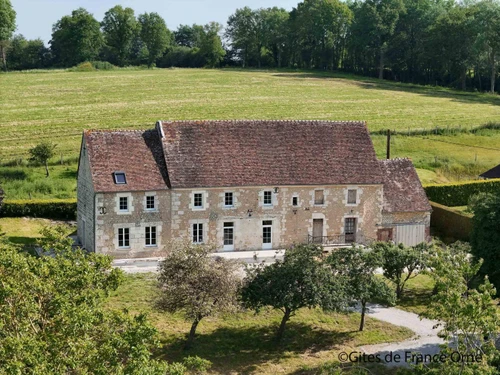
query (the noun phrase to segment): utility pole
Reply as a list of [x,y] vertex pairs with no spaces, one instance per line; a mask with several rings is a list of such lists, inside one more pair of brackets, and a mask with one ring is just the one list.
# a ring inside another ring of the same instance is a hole
[[389,159],[390,159],[391,149],[391,142],[390,144],[391,138],[391,132],[389,128],[387,131],[387,149],[386,158]]

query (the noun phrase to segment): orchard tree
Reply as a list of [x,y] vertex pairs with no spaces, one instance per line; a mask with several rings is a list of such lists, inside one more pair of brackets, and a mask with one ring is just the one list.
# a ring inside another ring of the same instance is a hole
[[110,48],[113,55],[120,66],[124,66],[126,63],[131,53],[134,37],[138,31],[138,23],[134,14],[134,10],[130,8],[124,8],[119,5],[117,5],[106,12],[103,20],[101,23],[102,28],[106,45]]
[[42,164],[45,166],[46,173],[46,177],[49,177],[48,160],[54,157],[55,153],[54,148],[55,150],[56,145],[48,141],[45,141],[30,149],[29,152],[31,156],[30,161]]
[[140,26],[140,38],[147,48],[148,54],[148,66],[151,68],[157,59],[162,56],[171,41],[170,31],[168,30],[164,20],[159,14],[153,12],[151,13],[146,13],[139,15],[138,19]]
[[186,350],[192,346],[198,325],[203,318],[216,315],[223,312],[231,312],[236,310],[238,290],[241,282],[237,274],[240,265],[233,261],[218,257],[214,258],[210,256],[214,249],[210,247],[188,243],[174,243],[171,250],[165,259],[159,264],[158,287],[158,294],[156,302],[156,307],[163,311],[173,313],[181,311],[186,319],[192,322],[191,328],[186,343]]
[[323,250],[321,246],[300,244],[286,250],[283,260],[279,260],[267,266],[262,264],[255,268],[248,268],[241,295],[243,305],[258,312],[264,307],[268,306],[283,311],[283,316],[276,337],[278,343],[282,340],[286,324],[299,309],[306,307],[310,308],[321,307],[331,310],[340,310],[346,307],[345,287],[346,283],[342,276],[333,274],[323,259]]
[[66,229],[45,229],[44,249],[53,251],[53,256],[35,257],[4,242],[0,242],[0,327],[0,367],[5,373],[56,374],[82,373],[105,374],[165,374],[168,364],[151,359],[151,350],[158,347],[157,331],[142,314],[133,317],[124,312],[112,311],[104,306],[105,299],[109,292],[116,289],[123,279],[122,272],[112,267],[112,259],[107,256],[72,249],[68,241],[58,242]]
[[0,0],[0,50],[3,64],[3,68],[6,72],[7,68],[7,61],[6,57],[9,40],[16,28],[16,13],[13,8],[10,0]]
[[378,242],[373,245],[373,251],[379,255],[382,261],[381,265],[383,270],[383,275],[389,280],[395,284],[396,288],[396,298],[401,298],[407,281],[417,276],[419,271],[424,268],[425,255],[429,245],[423,243],[413,247],[407,247],[402,244],[397,245],[385,242]]
[[367,303],[374,300],[390,305],[394,305],[396,300],[396,296],[394,292],[382,279],[378,278],[375,274],[376,269],[380,267],[382,262],[378,254],[372,251],[367,251],[359,247],[354,247],[350,248],[344,248],[333,251],[325,261],[330,265],[332,273],[346,277],[347,281],[347,296],[351,305],[356,305],[359,303],[361,307],[361,318],[359,331],[363,331],[365,322],[365,315],[367,311]]

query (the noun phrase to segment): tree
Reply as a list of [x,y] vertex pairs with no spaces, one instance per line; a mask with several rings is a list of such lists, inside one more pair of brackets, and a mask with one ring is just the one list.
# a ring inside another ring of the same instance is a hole
[[131,52],[134,37],[138,30],[138,23],[135,17],[133,9],[127,8],[117,5],[106,12],[103,20],[101,24],[106,44],[109,46],[119,66],[123,66],[126,64]]
[[221,39],[219,35],[220,31],[222,30],[222,26],[215,22],[213,22],[204,26],[200,38],[199,53],[205,61],[205,65],[213,68],[218,66],[223,59],[225,55],[225,51],[222,45]]
[[414,247],[407,247],[402,244],[397,245],[384,242],[380,242],[373,245],[373,250],[381,257],[382,261],[383,275],[396,285],[396,295],[398,299],[402,296],[407,281],[412,278],[417,276],[419,270],[423,269],[424,265],[424,254],[427,249],[427,245],[423,243]]
[[321,246],[313,245],[297,245],[287,250],[282,261],[278,260],[274,263],[267,266],[263,264],[253,269],[248,268],[241,295],[243,305],[258,312],[266,306],[281,310],[283,315],[276,337],[278,343],[282,340],[286,324],[296,311],[305,307],[312,308],[320,306],[326,309],[335,310],[345,308],[345,281],[340,275],[334,275],[323,261],[323,250]]
[[42,164],[45,166],[46,173],[46,177],[49,177],[48,160],[55,156],[54,148],[55,150],[56,145],[47,141],[45,141],[30,149],[29,152],[31,156],[30,161]]
[[272,8],[268,8],[262,11],[265,40],[265,46],[271,53],[275,64],[278,68],[282,66],[283,57],[285,53],[287,38],[287,27],[289,18],[289,14],[285,9],[274,7]]
[[213,249],[207,246],[195,245],[188,243],[176,243],[173,247],[165,260],[160,263],[158,279],[158,297],[156,301],[157,308],[172,313],[182,311],[186,319],[192,322],[186,345],[187,350],[192,346],[198,324],[203,318],[221,313],[235,311],[237,304],[237,292],[241,282],[237,274],[239,265],[235,262],[218,257],[214,258],[210,256]]
[[241,9],[237,9],[235,13],[229,17],[227,24],[225,35],[230,40],[231,46],[237,53],[238,56],[242,63],[243,67],[247,66],[251,57],[252,51],[257,51],[257,44],[255,26],[256,28],[255,12],[247,6]]
[[52,51],[54,55],[56,62],[63,66],[73,66],[85,61],[89,61],[95,59],[99,54],[100,50],[103,45],[103,37],[100,28],[100,24],[85,8],[80,8],[72,12],[71,16],[65,16],[58,21],[53,27],[52,38],[50,42]]
[[170,31],[168,30],[164,20],[159,14],[153,12],[151,13],[146,13],[139,15],[138,20],[141,28],[140,35],[141,39],[147,48],[148,54],[148,66],[152,67],[156,60],[161,57],[170,43],[171,39]]
[[498,288],[500,288],[500,195],[484,194],[480,194],[471,198],[469,205],[470,210],[474,215],[472,219],[472,231],[470,236],[471,252],[477,258],[485,259],[480,271],[483,276],[488,275],[492,283]]
[[363,331],[364,327],[367,302],[375,300],[379,302],[391,305],[395,304],[396,298],[394,291],[381,279],[375,276],[375,270],[380,267],[382,262],[378,254],[372,251],[367,251],[359,247],[354,246],[351,248],[344,248],[333,251],[326,260],[334,274],[341,275],[347,279],[346,294],[350,301],[351,305],[361,304],[361,318],[359,331]]
[[[427,318],[439,320],[438,326],[443,328],[438,334],[448,342],[453,339],[454,346],[443,345],[442,354],[446,355],[447,360],[432,368],[420,368],[420,373],[441,375],[468,374],[492,374],[497,373],[491,364],[495,351],[495,340],[497,336],[497,328],[500,322],[498,312],[494,302],[495,289],[486,276],[483,283],[476,289],[471,288],[472,281],[477,277],[477,273],[483,261],[469,255],[470,246],[463,243],[457,243],[448,248],[437,247],[432,250],[428,265],[431,270],[426,272],[435,280],[437,293],[431,297],[430,305],[423,316]],[[477,362],[470,359],[479,354],[483,358]],[[456,358],[465,358],[457,362]]]
[[9,50],[7,54],[9,62],[9,68],[14,70],[35,69],[43,68],[47,62],[48,50],[41,39],[31,40],[27,40],[21,35],[15,35],[11,40]]
[[6,72],[7,68],[7,61],[6,57],[8,45],[8,42],[16,28],[16,13],[13,8],[11,4],[10,0],[0,0],[0,50],[2,57],[3,64],[3,68]]
[[0,327],[0,367],[6,373],[57,374],[82,373],[105,374],[165,374],[168,364],[151,359],[151,350],[159,346],[156,330],[142,314],[133,317],[124,312],[111,311],[103,306],[106,295],[120,285],[123,277],[122,272],[112,267],[112,259],[107,256],[72,249],[68,243],[57,243],[65,229],[45,229],[46,242],[56,246],[44,249],[54,251],[54,256],[34,257],[4,242],[0,242]]

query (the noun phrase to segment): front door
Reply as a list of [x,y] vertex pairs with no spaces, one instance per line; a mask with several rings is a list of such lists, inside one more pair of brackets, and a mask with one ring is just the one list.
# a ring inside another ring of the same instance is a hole
[[263,239],[262,248],[265,249],[272,249],[272,221],[270,220],[265,220],[264,222],[263,220],[262,233]]
[[223,225],[223,234],[224,248],[223,246],[224,251],[230,251],[234,250],[234,223],[232,222],[224,222]]
[[313,239],[312,243],[322,243],[323,241],[323,219],[313,219],[313,235],[312,233]]
[[356,241],[356,218],[346,218],[345,221],[344,231],[345,239],[345,243],[352,243]]

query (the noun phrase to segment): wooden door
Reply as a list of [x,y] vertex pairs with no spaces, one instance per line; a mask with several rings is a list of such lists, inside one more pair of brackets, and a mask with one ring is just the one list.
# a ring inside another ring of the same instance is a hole
[[356,241],[356,218],[346,218],[345,221],[344,231],[345,239],[345,243],[352,243]]
[[323,241],[323,219],[313,219],[313,242],[316,243],[322,243]]

